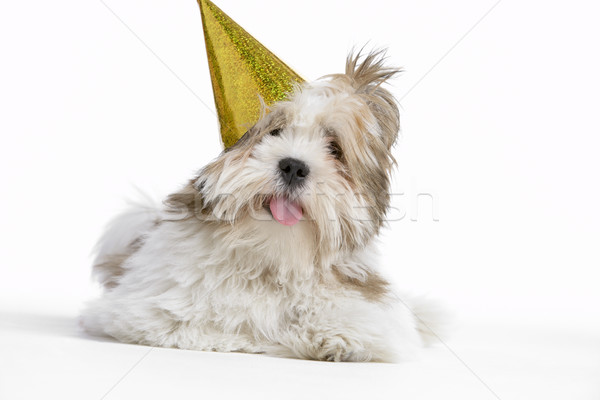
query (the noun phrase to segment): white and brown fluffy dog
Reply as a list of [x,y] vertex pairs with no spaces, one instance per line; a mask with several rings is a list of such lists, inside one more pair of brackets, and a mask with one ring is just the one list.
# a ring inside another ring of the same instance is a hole
[[89,304],[83,315],[83,325],[91,333],[109,335],[121,341],[156,346],[227,352],[237,351],[320,360],[347,361],[391,361],[411,356],[432,334],[424,317],[432,314],[422,303],[401,301],[377,271],[373,243],[384,222],[389,202],[389,175],[394,162],[391,151],[399,130],[399,112],[393,96],[381,85],[400,70],[384,67],[382,52],[348,57],[345,74],[332,75],[300,86],[284,101],[274,104],[242,138],[199,172],[186,187],[168,197],[163,208],[137,207],[116,218],[100,242],[94,272],[105,289],[101,298]]

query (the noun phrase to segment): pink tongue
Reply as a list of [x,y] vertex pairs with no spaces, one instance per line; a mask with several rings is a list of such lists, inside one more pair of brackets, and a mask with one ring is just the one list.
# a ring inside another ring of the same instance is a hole
[[301,218],[303,214],[301,206],[297,203],[291,201],[285,197],[273,197],[270,202],[270,209],[273,216],[278,222],[284,225],[289,226],[295,225]]

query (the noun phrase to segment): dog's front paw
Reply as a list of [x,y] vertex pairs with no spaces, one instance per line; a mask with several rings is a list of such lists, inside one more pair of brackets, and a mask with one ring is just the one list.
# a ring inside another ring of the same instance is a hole
[[361,344],[341,334],[316,334],[313,339],[315,359],[322,361],[331,361],[335,362],[350,361],[369,361],[372,357]]

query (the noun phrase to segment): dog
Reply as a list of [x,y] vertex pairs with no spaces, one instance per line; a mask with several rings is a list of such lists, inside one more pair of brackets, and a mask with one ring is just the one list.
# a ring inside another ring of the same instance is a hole
[[348,55],[344,74],[332,74],[315,81],[298,85],[287,98],[265,109],[259,121],[237,141],[206,166],[182,189],[170,195],[161,207],[137,205],[112,221],[99,243],[92,273],[105,288],[100,298],[89,303],[82,315],[82,325],[91,334],[107,335],[127,343],[207,351],[261,353],[269,355],[316,360],[393,362],[413,357],[419,347],[435,338],[439,318],[426,300],[400,298],[377,269],[376,237],[385,223],[385,217],[390,201],[390,174],[396,162],[391,152],[399,133],[399,113],[396,101],[384,85],[401,70],[385,66],[385,52],[378,51]]

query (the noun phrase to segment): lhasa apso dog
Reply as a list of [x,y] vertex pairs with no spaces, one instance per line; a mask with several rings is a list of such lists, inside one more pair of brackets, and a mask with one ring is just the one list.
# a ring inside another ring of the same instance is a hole
[[311,83],[301,84],[286,100],[274,104],[240,140],[205,167],[184,188],[166,198],[164,207],[135,207],[115,219],[99,243],[93,272],[105,288],[102,297],[88,304],[81,322],[90,333],[109,335],[123,342],[208,351],[262,353],[271,355],[330,361],[393,361],[411,356],[421,345],[433,337],[437,321],[427,302],[399,298],[377,270],[374,242],[383,224],[390,200],[390,171],[395,162],[391,151],[400,129],[397,102],[383,84],[400,70],[385,67],[382,52],[348,57],[345,74],[331,75]]

